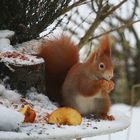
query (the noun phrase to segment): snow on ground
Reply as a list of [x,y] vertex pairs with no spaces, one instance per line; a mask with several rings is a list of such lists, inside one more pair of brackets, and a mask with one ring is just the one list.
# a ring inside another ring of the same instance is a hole
[[14,32],[9,30],[0,30],[0,52],[13,51],[14,49],[12,45],[10,45],[10,40],[8,38],[12,37],[14,34]]
[[14,31],[8,30],[0,30],[0,38],[8,38],[12,37],[15,33]]
[[4,107],[6,106],[0,105],[0,131],[14,131],[18,130],[20,126],[23,122],[24,120],[24,116],[20,113],[12,109],[11,109]]
[[4,100],[7,100],[12,103],[18,103],[20,101],[21,97],[21,95],[19,95],[16,91],[7,89],[3,86],[5,85],[0,84],[0,101],[2,104]]
[[[10,108],[14,108],[18,110],[21,105],[23,104],[23,100],[24,100],[30,104],[31,104],[35,107],[34,108],[36,111],[41,113],[42,114],[45,112],[43,111],[50,113],[50,111],[51,111],[57,108],[56,105],[53,104],[48,98],[48,97],[42,94],[35,92],[37,91],[33,88],[31,88],[31,90],[27,92],[26,99],[22,98],[22,97],[16,90],[14,91],[15,90],[10,90],[5,88],[4,85],[0,84],[0,103],[5,106]],[[20,106],[15,108],[15,106],[19,105],[17,106]]]
[[20,95],[15,91],[7,89],[1,84],[0,85],[0,131],[4,130],[5,131],[14,131],[18,129],[22,123],[24,119],[24,116],[20,113],[13,109],[12,105],[19,103],[20,99],[21,99],[21,95]]
[[123,131],[119,132],[109,135],[97,136],[93,138],[94,137],[90,138],[86,138],[82,140],[94,140],[92,139],[97,140],[139,140],[140,138],[140,131],[139,133],[140,129],[140,107],[135,107],[131,108],[130,106],[123,104],[115,104],[117,105],[113,105],[112,110],[119,111],[120,111],[124,113],[131,118],[131,114],[132,115],[131,126],[127,129]]
[[[21,136],[21,132],[25,134],[20,138],[23,139],[30,136],[30,137],[34,139],[38,139],[42,137],[47,138],[59,138],[63,137],[63,139],[66,138],[84,137],[105,134],[115,132],[127,128],[129,124],[129,122],[128,118],[121,114],[115,112],[113,113],[114,115],[116,120],[114,121],[107,121],[91,119],[83,118],[83,123],[79,126],[66,126],[50,125],[46,123],[35,124],[23,125],[20,128],[20,132],[16,133],[18,132],[11,133],[11,138],[15,139]],[[38,118],[36,119],[37,123],[40,118],[38,117],[45,114],[45,113],[49,113],[56,109],[57,108],[53,103],[49,101],[48,97],[42,94],[39,94],[33,89],[27,93],[27,97],[26,101],[32,104],[34,109],[37,113]],[[7,89],[2,85],[0,85],[0,103],[12,109],[13,109],[16,105],[20,107],[21,105],[20,101],[21,97],[16,91],[11,92],[13,91]],[[4,132],[0,131],[0,140],[1,138],[2,137],[9,138],[9,134],[5,135],[6,132]],[[18,107],[14,109],[16,110],[20,109]],[[2,113],[3,112],[2,110],[1,114],[2,115],[6,115]],[[7,119],[9,116],[11,115],[7,115]],[[40,134],[46,134],[44,135],[39,136],[41,135]],[[8,129],[9,128],[10,130],[10,127],[6,128]],[[1,117],[0,119],[3,120]]]
[[10,45],[10,40],[6,38],[0,38],[0,52],[13,51],[14,49],[12,45]]
[[36,91],[32,89],[27,93],[27,97],[26,99],[21,96],[17,91],[6,89],[4,85],[0,84],[0,130],[16,130],[23,121],[23,115],[19,113],[18,112],[18,111],[24,103],[23,100],[27,103],[31,104],[36,112],[37,112],[38,116],[36,120],[36,121],[40,119],[39,116],[41,116],[46,113],[50,113],[53,110],[57,108],[48,98],[48,97],[42,94],[37,93]]
[[41,40],[31,40],[26,42],[20,43],[22,44],[18,44],[14,47],[20,52],[26,54],[35,54],[33,55],[38,54],[39,49],[42,43],[43,39],[39,39]]
[[83,118],[82,124],[77,126],[71,126],[63,125],[57,126],[59,125],[53,125],[41,123],[37,124],[25,124],[21,127],[19,132],[11,132],[11,133],[4,132],[0,132],[0,139],[9,139],[9,134],[10,134],[10,140],[16,140],[14,139],[25,140],[33,139],[36,140],[42,140],[46,139],[51,140],[55,139],[60,140],[67,140],[75,138],[84,137],[93,136],[111,133],[119,131],[124,129],[128,127],[129,125],[129,121],[127,117],[120,113],[115,112],[114,115],[116,119],[115,121],[107,121],[101,120],[89,119]]

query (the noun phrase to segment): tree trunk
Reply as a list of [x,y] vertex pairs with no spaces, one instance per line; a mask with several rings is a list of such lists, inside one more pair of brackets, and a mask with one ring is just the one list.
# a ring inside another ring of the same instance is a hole
[[[7,62],[0,58],[0,78],[4,83],[5,85],[9,87],[10,85],[10,89],[14,89],[18,90],[18,92],[24,95],[25,95],[27,91],[31,89],[32,87],[36,89],[38,92],[46,94],[46,90],[45,73],[45,65],[44,61],[40,61],[40,63],[31,63],[30,65],[28,64],[14,64],[12,63],[7,61]],[[16,59],[15,60],[16,62]]]

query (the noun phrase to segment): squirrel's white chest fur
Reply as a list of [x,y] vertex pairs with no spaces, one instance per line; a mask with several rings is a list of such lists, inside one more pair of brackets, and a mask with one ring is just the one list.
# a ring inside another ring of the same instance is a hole
[[77,95],[75,99],[75,103],[77,110],[80,110],[78,111],[82,114],[88,114],[94,112],[96,112],[96,108],[97,108],[95,101],[96,102],[95,100],[98,98],[102,98],[102,97],[101,93],[98,93],[97,95],[90,97],[85,97],[81,95]]

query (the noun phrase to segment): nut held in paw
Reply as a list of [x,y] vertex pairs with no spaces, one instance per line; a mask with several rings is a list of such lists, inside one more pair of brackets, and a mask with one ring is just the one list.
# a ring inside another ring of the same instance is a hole
[[74,109],[67,107],[61,107],[63,108],[59,108],[54,111],[49,115],[48,119],[48,123],[51,124],[56,124],[71,125],[80,125],[82,121],[82,117],[80,113]]

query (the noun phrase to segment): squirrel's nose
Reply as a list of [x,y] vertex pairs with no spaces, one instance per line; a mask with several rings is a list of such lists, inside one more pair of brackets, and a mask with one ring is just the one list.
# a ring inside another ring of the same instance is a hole
[[105,78],[107,80],[111,80],[113,77],[113,73],[106,73]]
[[113,78],[113,74],[111,75],[109,75],[108,78],[109,80]]

